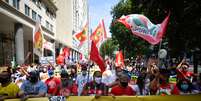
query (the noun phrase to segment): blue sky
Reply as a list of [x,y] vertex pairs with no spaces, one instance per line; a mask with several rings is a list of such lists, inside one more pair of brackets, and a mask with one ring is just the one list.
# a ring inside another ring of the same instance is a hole
[[90,25],[89,25],[91,29],[92,27],[92,31],[94,31],[96,27],[97,27],[100,20],[103,19],[104,19],[105,25],[106,30],[108,35],[111,35],[109,31],[109,27],[112,20],[112,17],[110,13],[112,8],[113,7],[120,1],[118,0],[89,0],[89,13]]

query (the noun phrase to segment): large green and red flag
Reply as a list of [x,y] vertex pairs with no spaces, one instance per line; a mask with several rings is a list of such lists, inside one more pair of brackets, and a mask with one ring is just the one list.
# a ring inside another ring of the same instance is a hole
[[169,20],[169,18],[170,12],[169,15],[165,18],[161,24],[153,24],[146,16],[138,14],[131,14],[126,16],[122,16],[118,21],[125,25],[126,27],[127,28],[132,31],[133,35],[135,35],[142,38],[143,39],[147,41],[151,44],[154,45],[159,43],[164,35],[166,31]]
[[91,60],[96,63],[99,67],[102,73],[104,72],[106,68],[105,65],[103,58],[100,56],[98,49],[94,41],[92,41],[91,48],[90,56],[90,60]]
[[79,41],[79,46],[81,46],[87,39],[88,25],[88,23],[86,23],[82,30],[83,31],[77,32],[79,33],[74,34],[74,38],[78,41]]
[[107,38],[107,34],[105,29],[104,20],[102,19],[97,27],[90,37],[91,40],[94,41],[97,46],[100,46],[105,39]]

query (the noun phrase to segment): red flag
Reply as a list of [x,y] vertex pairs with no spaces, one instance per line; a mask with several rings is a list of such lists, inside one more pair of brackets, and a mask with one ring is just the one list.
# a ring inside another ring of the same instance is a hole
[[90,39],[94,41],[96,45],[99,44],[101,44],[104,40],[105,38],[106,40],[107,36],[105,28],[104,22],[102,19],[101,21],[95,30],[90,37]]
[[75,39],[79,41],[80,44],[78,45],[81,46],[84,42],[85,40],[86,42],[87,38],[88,24],[87,22],[86,24],[81,32],[74,34]]
[[122,51],[118,51],[116,55],[116,66],[124,66],[124,60]]
[[63,47],[63,54],[66,58],[67,57],[70,55],[69,50],[70,52],[69,48],[65,47],[64,49]]
[[133,35],[134,35],[138,36],[147,41],[151,44],[154,45],[159,43],[164,35],[169,21],[170,12],[168,15],[161,24],[153,24],[146,16],[138,14],[131,14],[126,16],[122,16],[118,21],[125,25],[126,27],[127,28],[132,31]]
[[35,32],[33,36],[33,41],[34,53],[39,56],[43,56],[43,40],[44,42],[42,30],[40,22],[37,22],[35,28]]
[[90,56],[90,60],[94,61],[99,67],[102,73],[103,72],[105,71],[105,65],[103,60],[99,53],[95,43],[93,40],[92,42]]

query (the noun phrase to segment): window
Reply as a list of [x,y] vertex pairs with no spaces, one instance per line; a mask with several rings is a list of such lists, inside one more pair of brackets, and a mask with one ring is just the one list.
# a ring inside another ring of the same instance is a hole
[[50,30],[53,31],[53,25],[50,24]]
[[50,22],[46,21],[46,28],[49,29],[49,23]]
[[31,0],[36,4],[37,2],[37,0]]
[[19,9],[19,1],[21,0],[13,0],[13,7],[16,7],[14,8]]
[[30,14],[30,9],[25,3],[25,15],[29,16]]
[[39,15],[38,14],[38,18],[40,22],[42,21],[42,17]]
[[36,21],[36,15],[37,15],[35,11],[32,10],[32,19]]

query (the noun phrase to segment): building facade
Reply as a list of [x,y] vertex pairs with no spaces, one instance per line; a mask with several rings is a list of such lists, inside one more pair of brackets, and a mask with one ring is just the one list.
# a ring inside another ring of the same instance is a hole
[[[15,60],[18,64],[29,63],[33,62],[33,35],[35,27],[36,21],[38,19],[40,20],[44,37],[45,40],[50,42],[55,45],[56,27],[56,14],[57,8],[54,3],[50,0],[0,0],[0,53],[0,65],[9,65],[11,61]],[[54,56],[55,52],[45,49],[44,56]],[[30,52],[32,54],[30,57],[26,58]]]
[[87,20],[88,16],[88,0],[54,0],[55,3],[58,9],[57,13],[56,22],[57,29],[56,30],[56,39],[58,43],[56,44],[57,54],[61,48],[66,47],[70,49],[70,54],[69,58],[70,60],[75,62],[79,60],[80,58],[80,54],[81,52],[78,47],[78,43],[73,39],[73,35],[78,32],[82,30],[84,24]]

